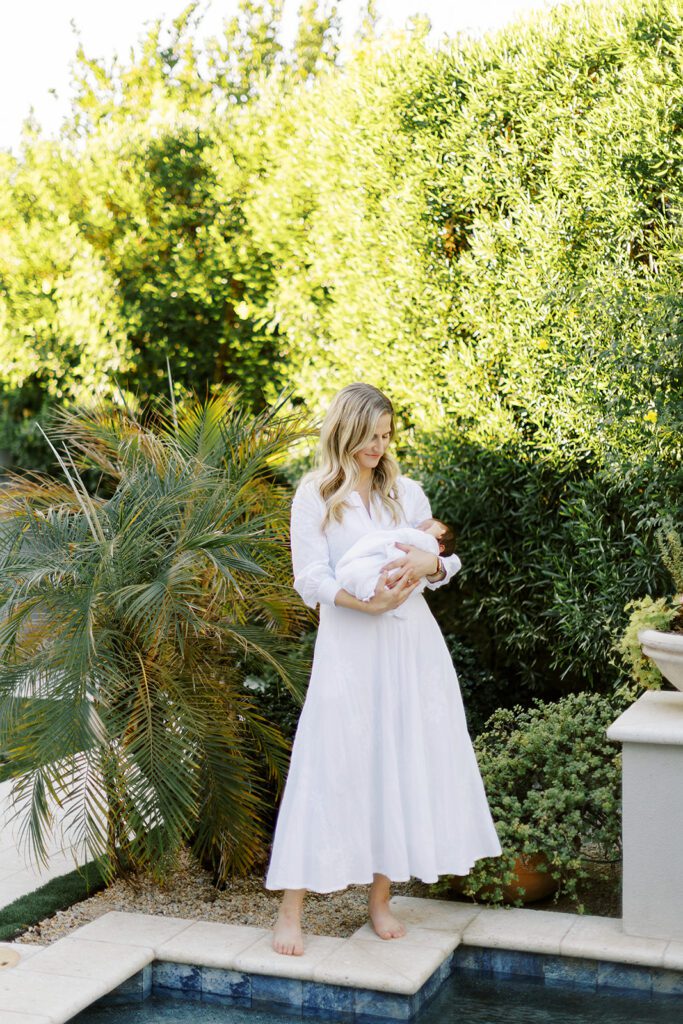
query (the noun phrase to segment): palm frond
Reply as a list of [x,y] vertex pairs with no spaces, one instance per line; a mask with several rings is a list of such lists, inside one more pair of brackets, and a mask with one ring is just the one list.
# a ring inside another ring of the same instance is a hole
[[[262,718],[244,695],[240,674],[245,652],[274,670],[301,704],[307,676],[297,649],[297,637],[310,620],[292,590],[288,536],[290,492],[274,475],[292,443],[312,432],[302,415],[283,415],[284,400],[256,415],[241,406],[237,389],[231,386],[201,402],[195,395],[176,402],[171,381],[171,399],[141,411],[105,405],[62,412],[50,443],[65,473],[66,485],[36,476],[10,479],[0,509],[0,738],[10,751],[17,807],[22,809],[24,834],[36,858],[44,858],[57,807],[88,852],[112,865],[162,863],[191,836],[196,850],[214,858],[221,874],[248,869],[264,848],[269,779],[280,785],[286,768],[288,747],[276,727]],[[87,466],[102,473],[102,494],[90,496],[81,475]]]

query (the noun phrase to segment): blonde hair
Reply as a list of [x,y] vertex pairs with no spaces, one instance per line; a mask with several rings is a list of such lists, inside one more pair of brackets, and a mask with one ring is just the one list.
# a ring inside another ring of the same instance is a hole
[[[392,403],[385,394],[372,385],[356,382],[343,387],[333,398],[321,427],[315,468],[305,475],[304,480],[315,480],[319,493],[327,506],[322,522],[323,529],[333,520],[341,523],[348,497],[357,487],[361,474],[354,454],[366,447],[372,440],[379,417],[386,412],[391,416],[390,434],[392,441],[395,433]],[[400,506],[396,485],[401,470],[394,457],[385,451],[372,473],[370,496],[379,495],[383,505],[389,510],[395,523],[401,523]]]

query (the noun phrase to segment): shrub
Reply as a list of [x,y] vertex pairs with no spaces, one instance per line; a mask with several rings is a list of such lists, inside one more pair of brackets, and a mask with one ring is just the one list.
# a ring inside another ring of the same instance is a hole
[[[493,903],[502,902],[502,886],[512,883],[514,863],[519,856],[542,854],[553,877],[561,884],[555,899],[562,893],[572,898],[582,910],[576,885],[589,875],[585,866],[591,860],[614,862],[621,856],[621,753],[619,747],[607,739],[604,733],[621,709],[620,701],[586,693],[567,696],[552,704],[535,699],[531,708],[497,709],[473,744],[503,852],[502,857],[480,859],[466,878],[464,892]],[[478,895],[482,887],[488,887],[486,897]],[[443,891],[449,887],[447,880],[439,883]]]

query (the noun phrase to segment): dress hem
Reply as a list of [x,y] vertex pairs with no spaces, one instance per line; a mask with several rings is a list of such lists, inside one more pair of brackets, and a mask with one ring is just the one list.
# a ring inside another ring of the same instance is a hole
[[[303,884],[269,885],[264,881],[264,888],[273,891],[281,891],[285,889],[306,889],[306,891],[322,894],[327,894],[344,890],[351,885],[370,885],[374,880],[374,876],[368,879],[352,880],[329,888],[319,889]],[[470,863],[464,870],[451,868],[437,871],[436,877],[424,878],[418,874],[412,874],[407,877],[390,878],[390,883],[398,883],[407,882],[415,878],[427,884],[434,884],[442,875],[452,875],[465,876],[471,871],[477,861],[486,857],[500,856],[503,851],[493,854],[483,854]],[[384,872],[378,871],[373,873],[387,874]]]

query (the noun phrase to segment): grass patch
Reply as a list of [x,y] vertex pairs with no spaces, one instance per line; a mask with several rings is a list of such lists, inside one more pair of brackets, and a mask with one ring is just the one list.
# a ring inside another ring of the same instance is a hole
[[83,900],[104,888],[106,884],[102,874],[95,861],[91,861],[81,867],[66,875],[51,880],[38,889],[19,898],[0,910],[0,941],[9,941],[17,937],[30,926],[70,906]]

